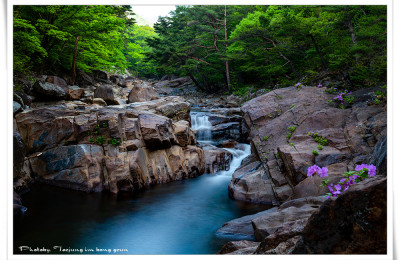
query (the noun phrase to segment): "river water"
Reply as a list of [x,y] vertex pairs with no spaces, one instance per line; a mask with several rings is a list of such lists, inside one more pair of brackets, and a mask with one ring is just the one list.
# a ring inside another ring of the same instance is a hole
[[[214,254],[228,241],[241,238],[216,236],[216,231],[226,222],[235,218],[265,210],[268,206],[257,205],[231,200],[228,196],[228,185],[235,169],[239,167],[242,160],[250,154],[250,145],[242,144],[233,149],[227,149],[234,155],[228,171],[222,171],[215,174],[204,174],[199,177],[155,186],[128,196],[117,196],[106,193],[86,193],[68,190],[36,183],[28,194],[22,196],[23,205],[28,208],[26,215],[14,220],[14,254],[29,253],[28,249],[20,251],[20,246],[27,246],[33,249],[38,248],[52,249],[50,253],[60,254],[60,248],[54,249],[54,246],[61,246],[65,253],[71,253],[82,254],[74,249],[81,250],[84,255],[88,253],[107,254]],[[211,135],[211,125],[208,121],[207,114],[200,112],[192,112],[192,127],[198,130],[198,138],[200,144],[214,145]]]

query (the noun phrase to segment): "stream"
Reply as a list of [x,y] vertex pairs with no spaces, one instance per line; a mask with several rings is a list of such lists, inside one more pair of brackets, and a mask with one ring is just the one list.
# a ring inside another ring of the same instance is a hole
[[[59,248],[55,250],[53,246],[60,246],[68,253],[81,254],[81,252],[72,252],[76,249],[83,249],[83,254],[215,254],[227,241],[243,239],[239,237],[222,237],[215,234],[218,229],[227,221],[268,209],[267,205],[255,205],[233,200],[228,197],[228,186],[232,174],[240,165],[241,161],[251,153],[249,144],[239,144],[235,148],[227,149],[234,155],[228,171],[221,171],[215,174],[204,174],[196,178],[152,186],[148,189],[130,195],[118,196],[107,193],[85,193],[39,184],[34,185],[29,193],[22,195],[23,203],[28,209],[24,216],[14,220],[14,254],[29,253],[28,251],[20,251],[19,246],[24,246],[53,249],[50,254],[61,254]],[[211,132],[211,125],[206,111],[191,112],[192,128],[198,131],[197,137],[200,144],[205,145],[215,145]]]

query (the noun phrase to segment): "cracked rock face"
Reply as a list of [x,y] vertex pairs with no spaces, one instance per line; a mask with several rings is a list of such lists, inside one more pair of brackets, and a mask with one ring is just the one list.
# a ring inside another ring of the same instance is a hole
[[[324,88],[304,87],[299,91],[294,87],[275,90],[246,102],[241,108],[253,150],[262,164],[261,173],[247,176],[245,186],[234,176],[230,185],[232,193],[244,193],[239,199],[259,203],[273,203],[275,199],[281,202],[302,197],[324,195],[329,189],[319,187],[320,181],[319,177],[307,178],[307,168],[315,164],[321,167],[328,167],[331,181],[339,180],[343,172],[354,169],[355,165],[372,161],[376,161],[385,166],[385,157],[372,156],[373,150],[377,142],[386,137],[386,107],[378,106],[369,106],[365,100],[355,104],[350,108],[344,109],[335,108],[328,100],[332,100],[335,95],[325,93]],[[268,183],[273,191],[273,196],[260,196],[266,189],[260,187],[260,182]],[[309,132],[317,133],[322,139],[326,140],[326,144],[318,149],[319,144]],[[385,167],[381,166],[377,169],[385,172]],[[257,196],[261,199],[255,200],[251,198]],[[319,155],[313,154],[314,149]],[[357,91],[352,94],[357,97]]]
[[108,190],[114,193],[134,191],[153,184],[162,183],[194,177],[204,173],[204,153],[202,149],[195,146],[196,142],[195,134],[189,126],[189,122],[183,120],[175,121],[163,114],[163,110],[158,108],[172,103],[179,104],[167,111],[175,110],[170,115],[178,113],[185,115],[189,113],[185,106],[178,106],[183,100],[176,97],[167,97],[151,101],[124,105],[100,107],[96,105],[78,104],[68,101],[65,105],[45,106],[26,110],[16,115],[15,120],[16,126],[21,135],[21,140],[25,144],[26,156],[31,158],[26,160],[28,175],[35,177],[39,181],[62,187],[86,191],[97,191]]

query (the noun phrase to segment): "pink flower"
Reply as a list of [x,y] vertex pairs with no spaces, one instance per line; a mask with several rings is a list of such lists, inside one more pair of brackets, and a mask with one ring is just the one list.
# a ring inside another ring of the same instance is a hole
[[355,169],[356,171],[360,171],[364,169],[367,169],[369,177],[372,177],[376,175],[376,166],[372,165],[363,164],[359,165],[356,165]]
[[328,175],[328,168],[326,167],[322,167],[320,173],[320,174],[321,179],[323,177],[327,177]]
[[314,165],[310,167],[309,166],[307,176],[311,178],[312,178],[312,177],[315,173],[320,175],[321,169],[321,168],[316,165]]

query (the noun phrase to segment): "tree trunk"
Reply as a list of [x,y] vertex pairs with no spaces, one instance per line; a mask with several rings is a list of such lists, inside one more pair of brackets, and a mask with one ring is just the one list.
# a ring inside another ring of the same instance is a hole
[[77,36],[76,38],[74,50],[72,65],[71,74],[71,84],[73,85],[75,84],[76,76],[76,61],[78,46],[78,44],[80,36]]
[[349,27],[349,32],[350,32],[353,43],[355,45],[357,44],[357,40],[355,35],[353,25],[351,21],[351,18],[348,18],[347,23],[348,29]]
[[317,53],[319,56],[321,60],[323,68],[324,69],[326,70],[328,67],[326,62],[321,52],[313,35],[311,34],[309,34],[309,36],[311,39],[316,49]]
[[[227,41],[228,37],[227,36],[227,14],[226,9],[227,11],[227,7],[225,4],[224,22],[225,40],[225,54],[226,56],[228,46]],[[225,61],[226,79],[228,90],[231,94],[230,72],[229,74],[229,63],[227,59]]]

